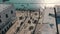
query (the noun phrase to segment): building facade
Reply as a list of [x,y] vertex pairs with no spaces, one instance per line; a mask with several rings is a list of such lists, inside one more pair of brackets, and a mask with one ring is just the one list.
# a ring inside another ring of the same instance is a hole
[[16,18],[16,13],[14,9],[13,5],[7,4],[0,4],[0,34],[5,34],[9,28],[13,25],[14,21]]

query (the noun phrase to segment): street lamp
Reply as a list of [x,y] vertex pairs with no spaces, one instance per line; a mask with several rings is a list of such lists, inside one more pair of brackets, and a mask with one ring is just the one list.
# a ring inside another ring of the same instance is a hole
[[57,17],[56,8],[54,7],[55,18],[56,24],[57,34],[59,34],[58,25],[57,21]]

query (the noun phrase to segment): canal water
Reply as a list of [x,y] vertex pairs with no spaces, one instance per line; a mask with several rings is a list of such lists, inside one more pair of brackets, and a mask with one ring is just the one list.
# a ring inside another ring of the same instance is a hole
[[[34,4],[32,3],[37,3],[39,1],[35,0],[8,0],[10,1],[6,1],[6,3],[14,3],[12,4],[16,7],[14,8],[18,8],[19,10],[19,8],[24,9],[22,8],[26,9],[30,9],[33,8],[31,9],[40,8],[40,4]],[[28,3],[28,4],[27,5],[27,3]],[[29,4],[30,3],[32,4]]]

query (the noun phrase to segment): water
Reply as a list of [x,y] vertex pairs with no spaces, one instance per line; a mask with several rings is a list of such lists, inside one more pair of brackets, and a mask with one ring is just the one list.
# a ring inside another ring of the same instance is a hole
[[[41,4],[25,4],[28,3],[37,3],[37,0],[8,0],[10,1],[6,1],[6,3],[13,3],[15,7],[15,8],[19,8],[24,9],[22,8],[27,9],[29,9],[34,8],[32,9],[39,8],[41,7],[39,5]],[[24,4],[19,4],[21,3],[26,3]],[[23,5],[25,6],[22,6]]]
[[57,18],[57,23],[60,24],[60,18]]
[[[44,3],[42,4],[32,4],[26,5],[28,4],[22,4],[26,6],[25,7],[26,8],[28,9],[35,8],[40,8],[40,6],[44,7],[45,6],[51,7],[52,5],[52,8],[55,4],[59,4],[60,2],[59,3],[60,0],[56,0],[58,1],[54,0],[55,1],[50,0],[10,0],[6,2],[9,3]],[[14,4],[15,8],[24,8],[22,5],[21,7],[21,4]],[[1,3],[1,0],[0,1]]]

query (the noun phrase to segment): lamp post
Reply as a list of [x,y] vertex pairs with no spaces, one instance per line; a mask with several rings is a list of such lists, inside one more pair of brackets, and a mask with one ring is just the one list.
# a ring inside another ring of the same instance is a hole
[[57,17],[56,8],[54,7],[55,18],[56,24],[57,34],[59,34],[58,25],[57,21]]

